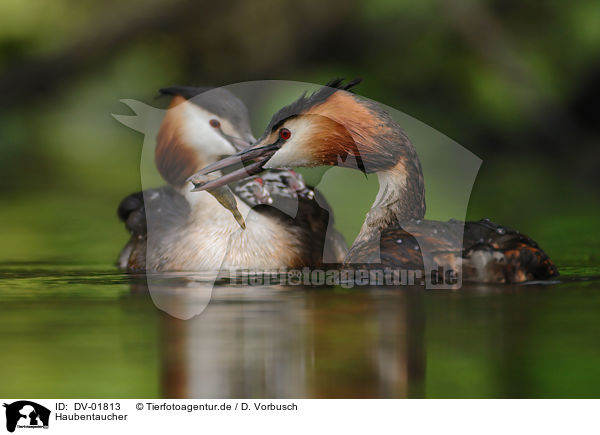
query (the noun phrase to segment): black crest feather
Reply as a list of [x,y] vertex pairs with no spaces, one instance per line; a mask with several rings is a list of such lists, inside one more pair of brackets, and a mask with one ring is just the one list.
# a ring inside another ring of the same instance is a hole
[[159,89],[160,95],[180,95],[187,99],[190,99],[211,89],[210,87],[201,87],[187,86],[175,85],[173,86]]
[[305,92],[294,102],[282,108],[274,114],[266,130],[266,134],[276,129],[286,120],[307,111],[310,108],[325,101],[338,90],[349,91],[363,80],[360,78],[356,78],[344,84],[344,78],[336,78],[331,80],[315,92],[308,96]]

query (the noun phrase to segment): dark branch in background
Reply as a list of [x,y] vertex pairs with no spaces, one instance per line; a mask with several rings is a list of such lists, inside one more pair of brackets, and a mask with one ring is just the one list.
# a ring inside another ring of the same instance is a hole
[[[177,75],[192,85],[220,85],[255,79],[314,80],[314,71],[328,71],[326,79],[336,75],[365,76],[365,82],[361,90],[376,90],[368,96],[392,105],[402,102],[404,110],[421,106],[420,101],[434,99],[432,106],[443,108],[425,121],[435,125],[436,120],[449,115],[442,110],[447,104],[456,107],[464,96],[452,88],[453,84],[464,85],[468,78],[453,79],[442,67],[438,72],[426,62],[419,63],[419,51],[410,51],[414,29],[397,29],[392,25],[403,16],[392,16],[380,26],[360,18],[361,8],[354,2],[323,2],[319,0],[297,0],[293,2],[232,0],[226,1],[181,0],[164,4],[157,2],[98,23],[71,45],[43,58],[32,58],[10,66],[0,76],[1,111],[13,111],[37,101],[46,101],[70,87],[72,83],[108,64],[134,44],[164,39],[177,44]],[[593,142],[598,137],[595,119],[586,121],[580,116],[596,106],[597,79],[591,76],[589,89],[583,84],[573,91],[578,93],[557,104],[542,86],[525,58],[520,55],[508,31],[485,4],[452,0],[443,0],[440,5],[447,22],[468,48],[470,58],[479,58],[491,68],[503,82],[525,121],[520,122],[520,130],[508,132],[499,120],[488,118],[477,124],[470,122],[471,108],[449,117],[462,126],[454,132],[457,138],[481,155],[499,150],[513,154],[523,149],[561,159],[577,177],[599,180],[600,175],[593,166],[599,149]],[[422,68],[418,79],[395,80],[398,68]],[[451,60],[440,55],[439,63]],[[451,31],[445,41],[453,39]],[[582,152],[590,158],[579,158]]]
[[576,137],[578,128],[571,117],[547,97],[547,91],[541,87],[527,61],[515,49],[502,25],[486,7],[484,3],[472,2],[463,2],[459,0],[445,0],[445,10],[450,23],[461,35],[463,39],[495,72],[504,82],[511,93],[512,98],[520,108],[522,113],[538,125],[540,131],[546,138],[548,147],[560,150],[566,139]]
[[[3,97],[3,102],[8,105],[23,98],[29,100],[44,97],[55,90],[63,86],[67,86],[74,77],[92,69],[101,62],[105,61],[127,43],[141,36],[175,27],[182,22],[190,19],[186,6],[194,2],[187,1],[173,2],[141,11],[137,10],[131,17],[116,19],[109,23],[104,23],[93,30],[85,37],[59,52],[41,59],[35,59],[24,61],[14,66],[0,76],[0,93]],[[208,2],[211,7],[219,2]]]
[[525,58],[519,54],[502,24],[482,2],[464,2],[460,0],[444,0],[443,8],[450,24],[462,37],[468,46],[495,71],[498,76],[502,79],[521,112],[532,124],[525,140],[531,141],[531,148],[537,148],[546,155],[551,154],[555,157],[568,159],[570,164],[583,170],[590,176],[600,180],[600,176],[595,169],[587,167],[587,162],[581,159],[578,152],[564,153],[566,149],[586,148],[586,132],[583,125],[570,113],[551,99],[547,90],[540,86],[534,72]]
[[[289,12],[296,7],[294,18],[282,29],[289,38],[281,37],[281,29],[274,29],[261,23],[279,19],[277,8],[271,8],[272,16],[258,16],[254,21],[246,19],[244,11],[251,6],[240,0],[216,2],[181,0],[135,11],[130,17],[119,17],[111,22],[100,25],[80,40],[59,52],[44,58],[27,60],[11,67],[0,76],[0,89],[5,109],[26,99],[29,103],[37,98],[46,98],[49,94],[69,85],[72,79],[94,70],[99,64],[110,61],[120,49],[128,47],[132,42],[141,41],[148,37],[165,35],[174,36],[186,55],[187,75],[198,81],[208,80],[210,84],[217,84],[260,78],[278,78],[277,73],[290,72],[313,52],[315,47],[323,44],[328,32],[335,28],[345,15],[338,5],[331,13],[327,13],[328,6],[320,6],[321,11],[327,19],[311,18],[309,14],[315,15],[310,6],[313,0],[305,1],[303,7],[296,5],[284,7]],[[312,28],[310,36],[302,32],[302,28],[305,24]],[[265,52],[265,42],[271,43],[272,53]],[[283,45],[278,48],[277,41]]]
[[[256,79],[306,79],[303,69],[314,52],[324,49],[347,17],[352,5],[331,3],[321,4],[321,0],[300,0],[290,3],[268,0],[249,2],[244,0],[206,1],[179,0],[171,2],[155,2],[142,4],[132,10],[118,14],[112,12],[110,3],[103,9],[102,16],[90,15],[87,31],[53,53],[41,58],[33,56],[20,62],[6,63],[0,74],[0,93],[3,103],[0,107],[0,125],[20,125],[13,120],[26,121],[31,110],[71,91],[74,83],[80,83],[139,46],[146,49],[149,42],[157,42],[156,53],[161,59],[165,59],[165,47],[174,47],[173,62],[175,75],[164,86],[177,82],[198,85],[216,86]],[[27,166],[29,170],[45,179],[60,182],[62,176],[58,167],[47,162],[53,157],[53,151],[43,146],[44,140],[37,129],[20,128],[16,137],[7,129],[0,136],[0,176],[4,189],[13,192],[33,187],[18,169]],[[148,98],[153,97],[158,89],[147,89]],[[294,17],[286,21],[281,17]]]

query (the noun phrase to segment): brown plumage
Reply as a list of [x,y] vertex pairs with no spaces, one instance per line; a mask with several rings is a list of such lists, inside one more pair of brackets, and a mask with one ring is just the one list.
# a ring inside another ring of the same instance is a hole
[[[218,169],[226,170],[232,162],[246,161],[252,164],[255,171],[265,168],[330,165],[350,167],[369,173],[376,172],[380,183],[379,193],[357,237],[344,261],[345,265],[415,269],[421,270],[440,266],[458,271],[464,281],[493,282],[521,282],[534,279],[546,279],[559,275],[555,265],[533,240],[524,235],[486,220],[475,222],[439,222],[423,220],[426,210],[424,180],[420,162],[414,147],[401,127],[378,105],[361,99],[347,90],[350,86],[343,86],[341,80],[334,80],[310,96],[303,95],[296,101],[276,112],[264,133],[250,150],[208,166],[199,173],[205,174]],[[199,190],[219,186],[236,179],[238,175],[234,172],[225,178],[197,186]]]
[[[516,283],[532,280],[541,280],[557,276],[557,268],[544,251],[530,238],[514,230],[494,223],[487,219],[474,222],[450,221],[446,222],[432,221],[417,221],[405,223],[404,227],[392,226],[382,229],[380,240],[370,239],[353,244],[345,263],[355,265],[361,264],[366,268],[396,268],[400,266],[405,269],[424,270],[424,256],[428,256],[434,270],[441,266],[444,270],[462,271],[462,278],[466,281],[500,283]],[[380,253],[381,263],[364,264],[364,260]]]
[[[121,202],[117,213],[132,236],[119,257],[119,267],[131,271],[196,271],[246,268],[259,269],[293,268],[307,266],[317,267],[322,263],[325,249],[328,258],[340,261],[347,251],[343,239],[336,231],[326,231],[333,221],[329,207],[319,193],[304,185],[302,177],[292,171],[280,170],[270,171],[268,177],[243,179],[231,187],[235,198],[216,198],[204,192],[191,192],[193,185],[186,179],[203,166],[252,142],[247,110],[241,101],[225,90],[219,89],[204,93],[193,88],[167,88],[163,93],[176,94],[160,127],[155,154],[157,168],[168,185],[157,189],[150,189],[130,195]],[[233,218],[237,211],[233,200],[245,219]],[[244,219],[246,228],[240,228]],[[222,206],[226,199],[227,210]]]
[[170,185],[176,186],[180,186],[184,185],[186,181],[198,168],[207,164],[206,157],[186,144],[186,140],[184,133],[186,119],[185,119],[184,111],[188,108],[184,105],[186,101],[182,96],[176,95],[173,99],[167,111],[158,133],[155,155],[155,163],[160,174]]

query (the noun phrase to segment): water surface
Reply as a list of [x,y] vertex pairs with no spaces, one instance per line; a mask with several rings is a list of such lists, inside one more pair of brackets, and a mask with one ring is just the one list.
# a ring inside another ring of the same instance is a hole
[[[5,263],[0,266],[0,397],[201,397],[212,398],[245,397],[429,397],[600,397],[600,289],[598,268],[563,268],[559,283],[510,286],[466,286],[459,291],[426,291],[422,289],[308,288],[217,286],[205,311],[191,320],[178,320],[157,309],[144,286],[144,277],[130,277],[110,267],[38,263]],[[193,304],[198,297],[191,291],[171,290],[161,295],[172,304]]]

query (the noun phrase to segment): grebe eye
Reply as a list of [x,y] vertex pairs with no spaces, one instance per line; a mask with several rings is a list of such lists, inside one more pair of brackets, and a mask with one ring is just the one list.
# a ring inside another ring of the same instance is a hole
[[279,135],[281,139],[286,140],[288,140],[291,136],[291,132],[289,129],[285,128],[281,128],[279,131]]
[[210,125],[214,128],[219,128],[220,126],[221,125],[219,121],[215,119],[211,119],[209,122]]

